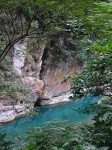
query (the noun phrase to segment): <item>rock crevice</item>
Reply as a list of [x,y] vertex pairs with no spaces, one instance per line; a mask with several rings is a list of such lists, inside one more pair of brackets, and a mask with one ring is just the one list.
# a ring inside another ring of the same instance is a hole
[[[56,60],[54,63],[52,59],[52,62],[48,57],[48,61],[47,58],[48,53],[46,51],[49,49],[46,49],[46,42],[43,43],[45,44],[36,44],[34,48],[35,48],[33,53],[29,52],[27,46],[27,39],[26,41],[22,43],[18,43],[14,45],[13,69],[13,72],[20,78],[23,85],[25,87],[30,91],[29,96],[32,102],[32,106],[30,107],[33,107],[38,98],[39,94],[40,95],[42,100],[41,105],[48,105],[57,103],[62,102],[69,101],[69,94],[65,94],[67,92],[70,90],[70,80],[66,81],[68,82],[63,82],[63,76],[71,74],[75,71],[76,73],[78,70],[77,61],[74,59],[71,64],[71,62],[61,61]],[[13,105],[5,106],[1,105],[0,108],[0,122],[7,122],[12,120],[16,118],[17,117],[24,115],[28,112],[29,112],[29,107],[26,106],[28,105],[18,104],[18,105],[11,106]],[[53,97],[61,94],[64,93],[65,96]],[[55,53],[54,52],[53,57],[55,57]],[[63,44],[62,40],[60,44]],[[46,62],[49,61],[49,63]]]

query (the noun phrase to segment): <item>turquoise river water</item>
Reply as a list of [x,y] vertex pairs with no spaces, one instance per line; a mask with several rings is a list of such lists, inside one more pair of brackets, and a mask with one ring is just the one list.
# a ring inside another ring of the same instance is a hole
[[83,100],[78,100],[61,104],[51,106],[43,107],[40,108],[40,113],[36,116],[31,116],[33,115],[26,116],[22,118],[15,119],[15,120],[11,122],[0,126],[0,133],[16,134],[17,133],[22,135],[30,129],[37,126],[41,126],[47,122],[49,121],[58,120],[66,120],[72,123],[83,122],[88,122],[92,119],[93,115],[92,114],[90,115],[84,114],[81,112],[74,111],[73,109],[82,108],[86,107],[87,106],[92,103],[96,102],[101,98],[99,97],[93,97],[89,95],[87,97],[82,99]]

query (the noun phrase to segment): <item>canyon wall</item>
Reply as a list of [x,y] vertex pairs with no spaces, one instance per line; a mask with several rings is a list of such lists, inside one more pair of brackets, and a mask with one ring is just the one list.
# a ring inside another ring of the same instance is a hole
[[[45,57],[46,53],[46,43],[42,44],[38,44],[37,42],[34,48],[34,52],[33,50],[32,53],[28,53],[27,50],[27,44],[23,43],[20,44],[16,44],[14,47],[13,67],[15,74],[19,75],[23,84],[29,89],[31,93],[30,92],[31,98],[32,98],[36,100],[38,98],[38,94],[41,94],[41,97],[43,97],[43,99],[50,99],[55,96],[57,96],[70,90],[70,80],[66,81],[68,82],[63,82],[63,77],[74,73],[78,71],[78,67],[76,59],[75,59],[70,62],[71,61],[66,61],[50,60],[49,55],[48,58]],[[53,57],[55,57],[55,51],[52,56]]]
[[68,81],[64,82],[63,83],[64,77],[65,76],[72,75],[73,73],[78,71],[77,63],[75,60],[73,64],[71,64],[67,62],[57,62],[56,66],[55,64],[54,66],[53,61],[52,64],[48,67],[50,68],[48,68],[41,73],[41,79],[44,83],[45,84],[43,90],[43,95],[46,97],[52,98],[52,97],[60,95],[62,93],[68,92],[70,89],[70,83],[71,85],[69,78]]
[[[68,53],[67,54],[64,60],[61,57],[63,56],[62,53],[55,44],[53,40],[50,45],[50,47],[46,41],[42,42],[44,43],[32,42],[30,38],[30,41],[25,40],[20,43],[18,43],[14,45],[13,61],[13,72],[19,80],[22,85],[27,88],[30,92],[28,96],[31,102],[30,106],[24,103],[17,103],[11,104],[11,102],[7,101],[1,101],[0,104],[0,122],[7,122],[12,120],[19,116],[25,115],[25,114],[29,112],[29,109],[34,107],[34,105],[39,97],[41,98],[41,104],[44,105],[54,104],[56,103],[68,101],[70,93],[66,93],[70,91],[70,79],[65,82],[63,82],[64,76],[72,75],[74,72],[78,72],[78,64],[76,59],[74,55],[74,59],[69,59],[68,52],[70,51],[64,51]],[[65,43],[63,42],[63,38],[56,39],[56,42],[60,43],[61,47]],[[54,48],[56,48],[56,52],[55,50]]]

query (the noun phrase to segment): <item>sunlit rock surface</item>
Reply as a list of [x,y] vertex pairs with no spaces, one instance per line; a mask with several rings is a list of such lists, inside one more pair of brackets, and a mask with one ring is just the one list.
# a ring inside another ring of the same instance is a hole
[[0,123],[3,123],[11,121],[18,117],[22,116],[27,114],[32,107],[33,109],[33,105],[31,106],[32,105],[28,106],[27,104],[21,104],[13,105],[9,105],[9,102],[7,105],[5,102],[5,104],[2,102],[0,102]]
[[20,43],[15,44],[14,46],[14,50],[13,65],[13,70],[15,73],[16,74],[21,76],[22,74],[22,67],[24,67],[25,60],[26,56],[26,52],[27,46],[26,48],[27,45],[25,41],[24,43],[18,44]]
[[[72,75],[73,73],[78,71],[77,63],[75,61],[74,64],[69,65],[71,64],[64,62],[59,62],[61,63],[57,64],[57,67],[55,64],[55,67],[52,67],[50,69],[50,67],[45,71],[41,74],[41,78],[43,81],[45,85],[43,91],[43,95],[47,97],[52,98],[53,96],[57,96],[62,93],[68,92],[70,90],[70,86],[71,82],[72,81],[68,80],[65,82],[63,82],[64,78],[63,77],[68,75]],[[53,64],[51,65],[53,66]]]
[[31,93],[40,92],[41,92],[41,91],[44,86],[44,82],[43,81],[38,79],[34,77],[28,76],[30,77],[21,78],[21,79],[23,83],[31,92]]
[[[63,76],[65,76],[73,74],[73,73],[78,71],[78,67],[77,62],[75,59],[71,64],[71,62],[67,62],[59,61],[58,63],[58,59],[56,62],[51,61],[48,65],[42,62],[45,61],[45,56],[44,54],[46,50],[45,47],[46,47],[45,43],[43,44],[36,44],[35,49],[33,53],[33,55],[29,54],[26,49],[27,49],[27,44],[25,43],[21,43],[23,44],[16,44],[14,47],[14,51],[13,66],[15,73],[16,74],[20,74],[22,83],[31,91],[31,96],[32,94],[35,100],[36,98],[36,91],[38,94],[38,92],[42,94],[42,96],[46,97],[51,99],[53,96],[57,96],[62,93],[68,92],[70,89],[70,80],[66,81],[68,82],[63,82]],[[44,65],[46,69],[42,69],[44,68],[43,65]],[[55,53],[54,56],[55,58]]]
[[54,97],[53,97],[49,100],[43,100],[41,103],[41,105],[53,105],[58,103],[62,103],[67,102],[72,100],[70,100],[70,96],[71,96],[73,95],[69,92],[65,93],[64,93],[58,96]]

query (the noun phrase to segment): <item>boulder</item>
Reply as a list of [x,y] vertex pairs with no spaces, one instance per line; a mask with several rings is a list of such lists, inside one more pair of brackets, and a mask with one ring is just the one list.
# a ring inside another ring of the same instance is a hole
[[18,114],[19,113],[22,112],[26,110],[26,106],[24,105],[15,105],[14,108]]
[[17,114],[15,110],[11,110],[7,111],[1,111],[0,114],[0,122],[2,123],[11,121],[15,119],[16,115]]

